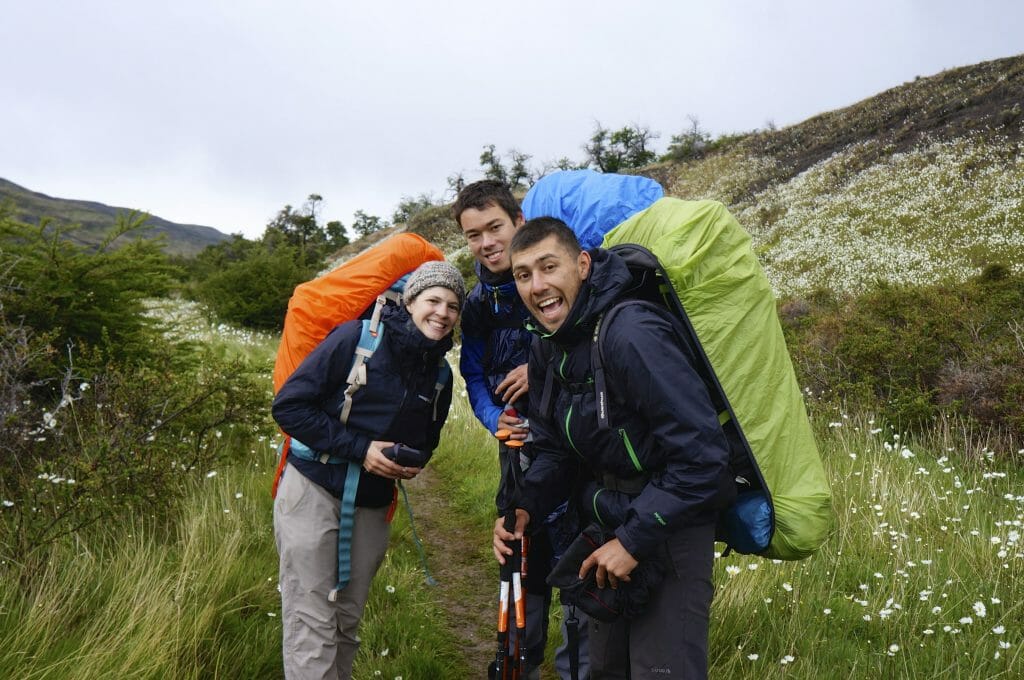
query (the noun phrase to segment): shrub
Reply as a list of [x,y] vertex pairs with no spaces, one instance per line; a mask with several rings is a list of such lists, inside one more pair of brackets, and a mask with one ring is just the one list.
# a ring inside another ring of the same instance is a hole
[[[7,366],[5,378],[22,399],[16,404],[7,401],[0,419],[4,447],[0,459],[0,558],[23,563],[55,539],[97,522],[112,521],[126,511],[143,511],[157,518],[181,497],[189,480],[209,470],[225,452],[218,439],[239,426],[248,438],[263,419],[257,415],[267,406],[265,378],[243,363],[220,360],[208,354],[189,357],[180,349],[178,354],[144,366],[125,367],[109,365],[103,371],[83,377],[70,367],[59,378],[60,388],[56,396],[33,396],[33,387],[19,370],[18,353],[0,356],[0,367]],[[8,337],[12,328],[5,324]]]
[[450,205],[428,207],[415,214],[409,221],[407,230],[421,236],[446,252],[455,250],[465,245],[465,240],[459,227],[453,218]]
[[7,319],[36,335],[45,335],[53,350],[50,356],[54,370],[64,361],[63,355],[71,347],[78,348],[80,361],[94,356],[98,366],[109,360],[120,362],[145,362],[159,348],[157,323],[142,313],[144,299],[165,294],[171,287],[173,269],[160,249],[162,242],[130,238],[145,226],[145,215],[123,213],[98,249],[88,250],[67,240],[67,235],[78,227],[55,225],[44,219],[36,226],[21,223],[0,212],[0,269],[14,284],[0,288],[0,301]]
[[220,358],[203,348],[166,339],[160,324],[144,312],[145,297],[166,291],[169,282],[167,262],[152,243],[135,241],[114,249],[113,242],[143,224],[141,218],[126,216],[99,249],[91,252],[60,239],[67,230],[44,221],[36,228],[0,216],[0,380],[0,560],[23,564],[46,553],[40,550],[58,538],[94,523],[118,519],[124,511],[144,509],[157,517],[180,497],[189,477],[206,470],[227,448],[216,443],[218,436],[242,425],[245,438],[253,437],[253,420],[260,424],[267,401],[265,366],[256,370],[243,361]]
[[974,424],[1009,438],[1011,447],[1024,441],[1024,328],[1017,317],[1024,306],[1024,277],[1010,273],[1007,267],[989,266],[978,277],[964,283],[927,286],[877,284],[863,295],[840,298],[821,291],[811,298],[790,299],[780,304],[780,315],[799,377],[815,394],[876,410],[903,429],[921,430],[940,414],[959,415]]
[[196,286],[196,297],[225,321],[259,329],[276,330],[282,327],[289,300],[296,285],[306,281],[315,275],[315,270],[302,266],[295,248],[282,246],[272,251],[259,247],[252,250],[242,259],[227,263],[222,269],[210,275]]

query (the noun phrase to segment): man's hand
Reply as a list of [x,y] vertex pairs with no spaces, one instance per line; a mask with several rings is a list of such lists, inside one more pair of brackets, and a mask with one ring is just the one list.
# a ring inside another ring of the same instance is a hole
[[517,508],[515,530],[511,533],[505,530],[504,525],[504,518],[500,517],[496,519],[493,537],[493,543],[492,547],[497,560],[501,565],[505,565],[505,557],[513,555],[513,549],[506,544],[510,542],[521,540],[524,534],[525,528],[529,522],[530,514],[521,508]]
[[507,430],[510,434],[510,439],[521,440],[525,440],[529,433],[528,427],[523,427],[523,418],[519,416],[511,416],[502,411],[498,419],[498,430]]
[[522,364],[509,371],[503,381],[499,383],[495,390],[495,394],[500,397],[502,402],[508,404],[512,404],[528,393],[528,364]]
[[[511,370],[495,390],[495,394],[500,397],[505,404],[509,404],[514,408],[515,401],[528,392],[528,381],[527,377],[528,367],[526,363]],[[517,415],[512,417],[503,411],[499,414],[497,428],[499,430],[507,430],[510,434],[510,439],[517,440],[525,440],[529,433],[528,427],[523,427],[524,419]]]
[[400,480],[412,479],[423,470],[418,467],[403,467],[391,460],[382,451],[392,446],[395,442],[378,441],[374,440],[368,447],[363,463],[363,468],[368,472],[384,478]]
[[584,578],[591,568],[596,566],[597,570],[595,576],[598,587],[603,588],[609,585],[614,589],[618,587],[619,581],[628,582],[630,579],[629,575],[638,564],[637,560],[623,547],[619,539],[615,538],[603,545],[595,551],[582,563],[579,575],[580,579]]

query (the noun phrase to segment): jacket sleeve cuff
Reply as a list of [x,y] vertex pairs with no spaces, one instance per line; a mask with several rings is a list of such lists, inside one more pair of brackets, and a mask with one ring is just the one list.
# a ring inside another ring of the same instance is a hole
[[636,541],[625,525],[621,525],[614,531],[615,535],[626,550],[635,559],[639,560],[641,557],[641,552]]
[[350,445],[345,450],[344,457],[357,462],[365,460],[368,449],[372,441],[369,437],[361,434],[353,434]]

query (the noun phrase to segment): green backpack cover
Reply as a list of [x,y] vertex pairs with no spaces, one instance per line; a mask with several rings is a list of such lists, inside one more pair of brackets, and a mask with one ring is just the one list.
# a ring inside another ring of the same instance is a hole
[[774,293],[752,250],[750,236],[720,202],[662,198],[605,234],[602,246],[617,251],[630,248],[619,244],[638,244],[655,256],[672,287],[662,285],[662,303],[679,314],[708,361],[705,370],[719,390],[716,401],[725,405],[723,420],[733,420],[742,446],[758,474],[771,508],[772,531],[768,547],[757,553],[765,558],[800,560],[814,553],[829,535],[833,521],[830,490],[778,318]]

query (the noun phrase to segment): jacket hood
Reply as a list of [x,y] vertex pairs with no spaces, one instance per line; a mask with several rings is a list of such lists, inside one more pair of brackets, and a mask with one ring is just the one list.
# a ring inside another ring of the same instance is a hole
[[406,308],[402,305],[395,307],[386,307],[382,315],[382,321],[387,329],[387,337],[399,351],[395,353],[400,363],[419,362],[424,358],[437,362],[453,345],[452,332],[439,340],[433,340],[425,336],[416,326]]
[[[561,347],[575,344],[582,336],[590,336],[598,319],[618,298],[622,296],[632,283],[632,277],[625,262],[617,255],[601,247],[588,250],[591,257],[591,267],[587,278],[582,284],[577,297],[566,319],[556,332],[546,336]],[[534,330],[543,330],[538,325]]]

